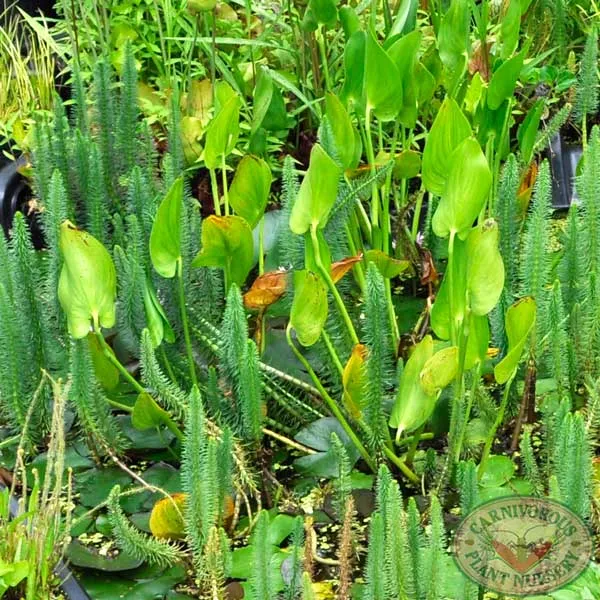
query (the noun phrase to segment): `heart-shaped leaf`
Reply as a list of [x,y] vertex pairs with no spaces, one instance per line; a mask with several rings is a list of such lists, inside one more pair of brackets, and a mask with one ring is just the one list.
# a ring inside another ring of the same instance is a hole
[[356,132],[349,115],[341,101],[333,93],[328,93],[325,98],[326,116],[327,122],[330,127],[336,154],[340,165],[343,169],[355,168],[358,163],[356,148]]
[[497,110],[505,100],[513,95],[517,81],[523,67],[524,60],[529,47],[528,44],[521,52],[510,59],[505,61],[493,74],[489,85],[487,99],[488,107],[492,110]]
[[269,196],[272,179],[271,171],[267,163],[259,157],[247,155],[239,163],[229,191],[229,198],[230,204],[236,213],[247,221],[251,228],[254,229],[262,217],[266,208]]
[[516,372],[522,353],[534,327],[536,316],[536,305],[535,300],[531,297],[525,297],[508,308],[505,318],[505,328],[508,340],[508,350],[506,356],[495,366],[494,373],[496,380],[499,384],[503,384],[513,377]]
[[487,315],[497,304],[503,289],[505,272],[503,260],[498,247],[499,231],[497,221],[489,219],[482,224],[472,229],[466,241],[467,251],[467,283],[468,303],[472,312],[476,315]]
[[422,387],[420,375],[427,362],[433,355],[433,338],[428,334],[415,347],[405,366],[401,376],[400,385],[389,421],[390,426],[397,429],[399,435],[403,432],[408,432],[416,429],[426,422],[433,411],[436,402],[437,394],[430,394]]
[[169,414],[157,404],[150,394],[146,393],[140,393],[135,403],[131,418],[133,426],[139,430],[145,430],[155,428],[165,423],[170,420]]
[[221,166],[223,158],[230,154],[236,144],[239,134],[239,113],[241,101],[238,95],[234,94],[225,102],[210,123],[207,130],[206,135],[204,155],[204,161],[207,168],[214,169]]
[[360,30],[353,33],[347,42],[344,52],[344,65],[345,79],[343,88],[341,93],[341,97],[344,102],[349,102],[364,111],[365,71],[365,56],[367,37],[366,32]]
[[452,230],[464,239],[480,212],[487,198],[491,185],[491,174],[487,160],[475,138],[470,137],[463,140],[453,152],[448,165],[449,169],[448,179],[443,194],[432,221],[433,232],[440,237],[446,237]]
[[410,265],[410,261],[396,259],[386,254],[382,251],[377,249],[371,249],[366,252],[365,256],[366,262],[372,262],[377,268],[382,276],[389,279],[397,276],[406,270]]
[[427,137],[423,155],[422,170],[423,183],[428,191],[441,196],[446,188],[446,184],[453,162],[452,158],[454,150],[466,139],[471,135],[472,131],[467,119],[454,99],[447,96],[439,110]]
[[63,263],[58,286],[58,298],[67,318],[69,334],[76,339],[84,338],[90,330],[90,323],[97,331],[101,327],[109,328],[115,325],[116,271],[112,258],[104,246],[87,232],[77,229],[70,221],[66,221],[60,226],[59,246],[63,259]]
[[183,178],[179,177],[173,184],[159,206],[153,225],[150,237],[150,255],[154,268],[162,277],[171,278],[175,276],[181,256],[181,214],[183,203]]
[[420,374],[420,382],[426,394],[430,396],[435,395],[450,384],[456,376],[458,370],[459,350],[458,346],[451,346],[438,351],[430,358],[429,358],[423,367]]
[[290,316],[290,325],[295,330],[299,342],[304,346],[311,346],[319,339],[327,318],[328,311],[327,292],[325,284],[317,274],[304,270],[294,272],[294,296]]
[[156,502],[150,514],[149,525],[151,532],[156,538],[163,539],[180,539],[184,537],[185,533],[185,525],[183,517],[185,510],[187,495],[183,493],[175,493],[169,497],[165,497]]
[[402,106],[403,97],[401,76],[394,62],[377,42],[372,33],[367,35],[365,50],[365,87],[367,103],[369,107],[380,121],[389,121],[395,118]]
[[336,200],[341,172],[340,168],[319,144],[315,144],[311,151],[309,168],[303,180],[297,197],[291,212],[289,225],[292,232],[301,235],[306,232],[314,225],[320,228],[325,226],[329,214]]
[[241,287],[253,265],[253,242],[252,233],[246,220],[237,216],[219,216],[211,215],[202,222],[202,249],[192,263],[193,267],[215,267],[224,269],[227,291],[232,282]]

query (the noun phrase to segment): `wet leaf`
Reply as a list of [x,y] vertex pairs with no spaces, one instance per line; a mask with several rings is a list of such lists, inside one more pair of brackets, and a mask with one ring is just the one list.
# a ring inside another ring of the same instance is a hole
[[175,342],[175,335],[171,327],[165,312],[156,294],[151,280],[147,278],[144,290],[144,303],[147,325],[151,336],[153,347],[156,348],[162,343],[163,339],[169,343]]
[[488,314],[495,307],[498,302],[504,286],[504,277],[505,273],[503,260],[498,247],[499,231],[497,221],[489,219],[482,224],[472,229],[466,241],[467,249],[467,285],[468,303],[473,314],[482,316]]
[[[87,337],[88,347],[89,347],[96,378],[105,390],[110,391],[117,387],[120,377],[118,369],[114,365],[106,356],[103,349],[100,345],[100,342],[94,334],[90,332]],[[114,354],[110,346],[109,351]]]
[[233,94],[222,106],[210,123],[206,133],[204,157],[204,161],[207,168],[212,169],[220,168],[222,165],[222,160],[231,153],[237,141],[239,134],[239,113],[241,101],[237,94]]
[[78,229],[69,221],[65,221],[60,227],[59,247],[64,260],[58,286],[58,298],[67,318],[69,334],[76,339],[84,338],[90,330],[90,324],[99,331],[100,327],[109,328],[115,326],[116,271],[112,258],[104,246],[87,232]]

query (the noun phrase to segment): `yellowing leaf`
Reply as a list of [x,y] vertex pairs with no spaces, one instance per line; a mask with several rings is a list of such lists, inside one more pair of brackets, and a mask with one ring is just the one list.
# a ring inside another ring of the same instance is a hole
[[187,499],[187,495],[183,493],[176,493],[171,496],[163,498],[155,503],[150,516],[149,523],[150,530],[156,538],[165,539],[182,539],[185,535],[185,523],[183,518]]
[[193,268],[204,266],[224,269],[227,289],[233,283],[241,287],[253,265],[253,244],[252,233],[246,220],[238,216],[219,216],[211,215],[202,222],[202,249],[192,263]]
[[90,323],[97,330],[101,327],[109,328],[115,325],[116,271],[111,256],[101,243],[88,233],[78,229],[69,221],[65,221],[60,227],[59,246],[64,261],[58,284],[58,298],[67,318],[69,334],[78,339],[85,337],[90,329]]
[[372,262],[377,268],[382,276],[389,279],[397,276],[406,270],[410,265],[410,261],[396,259],[386,254],[382,251],[377,249],[372,249],[367,251],[365,257],[368,262]]
[[346,408],[351,415],[356,419],[360,419],[364,404],[365,380],[365,362],[367,355],[367,347],[362,344],[356,344],[353,348],[352,352],[344,369],[342,378],[343,386],[343,401]]

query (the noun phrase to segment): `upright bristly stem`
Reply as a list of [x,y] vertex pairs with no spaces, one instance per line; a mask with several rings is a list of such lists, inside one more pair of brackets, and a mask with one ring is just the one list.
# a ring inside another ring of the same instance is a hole
[[198,386],[198,382],[196,374],[195,363],[191,341],[185,303],[185,296],[183,276],[183,262],[181,256],[178,260],[177,270],[178,286],[180,311],[188,360],[191,379],[193,385]]

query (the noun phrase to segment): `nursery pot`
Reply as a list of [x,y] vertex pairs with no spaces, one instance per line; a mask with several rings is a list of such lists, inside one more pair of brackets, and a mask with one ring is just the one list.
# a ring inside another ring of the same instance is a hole
[[558,210],[563,209],[568,209],[572,203],[578,203],[578,199],[574,183],[578,164],[583,152],[581,145],[568,144],[563,134],[559,133],[551,140],[549,152],[552,177],[552,198],[553,208]]
[[31,199],[32,195],[28,182],[19,172],[19,168],[26,164],[26,160],[23,156],[14,161],[8,161],[5,163],[0,163],[0,224],[4,232],[4,235],[8,237],[13,221],[15,215],[18,211],[22,211],[26,216],[29,222],[33,244],[38,250],[43,247],[43,237],[39,222],[36,217],[27,214],[26,204]]
[[[76,579],[73,573],[68,567],[65,562],[61,560],[55,568],[55,574],[62,583],[60,584],[60,588],[68,600],[91,600],[89,596]],[[13,518],[18,512],[18,500],[14,497],[10,497],[10,513]],[[0,481],[0,489],[4,489],[6,487]]]

